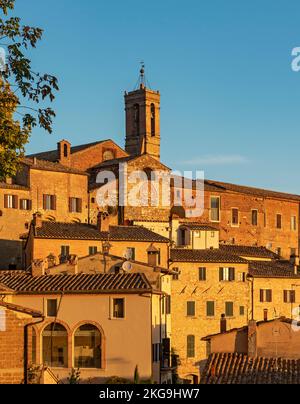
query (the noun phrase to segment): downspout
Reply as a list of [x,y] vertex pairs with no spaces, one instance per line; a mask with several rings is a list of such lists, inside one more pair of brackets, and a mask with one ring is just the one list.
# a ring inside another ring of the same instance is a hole
[[28,383],[28,331],[29,327],[39,324],[43,322],[44,322],[45,317],[43,315],[40,320],[36,322],[29,323],[24,326],[24,346],[23,350],[24,354],[24,384],[27,385]]
[[251,320],[254,320],[254,280],[253,276],[252,276],[248,274],[246,279],[247,279],[248,283],[249,281],[251,285],[251,312],[252,312],[251,316]]

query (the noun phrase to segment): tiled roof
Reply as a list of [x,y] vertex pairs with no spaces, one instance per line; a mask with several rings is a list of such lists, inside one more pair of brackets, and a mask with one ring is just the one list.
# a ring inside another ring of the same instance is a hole
[[237,245],[233,245],[221,244],[220,247],[221,250],[228,253],[243,256],[261,258],[277,259],[279,258],[277,254],[276,254],[264,247],[248,246]]
[[151,286],[144,274],[137,273],[139,274],[89,274],[67,275],[49,275],[34,277],[27,275],[12,276],[6,275],[0,276],[0,282],[14,290],[19,294],[25,294],[30,293],[37,294],[62,292],[67,293],[116,293],[118,292],[123,293],[147,291],[152,291]]
[[59,163],[43,160],[38,160],[34,161],[33,159],[29,158],[22,158],[22,163],[29,166],[34,169],[42,170],[47,171],[61,172],[75,174],[88,176],[89,175],[85,172],[69,167],[63,165]]
[[[55,150],[47,151],[30,155],[26,156],[30,158],[31,158],[35,157],[42,160],[45,160],[54,162],[58,160],[58,153],[57,149]],[[105,142],[109,140],[101,140],[103,141],[99,141],[91,143],[71,147],[71,154],[73,154],[89,148]]]
[[294,271],[294,266],[287,261],[250,261],[249,264],[249,274],[255,277],[263,277],[261,278],[267,277],[290,278],[300,278],[300,274],[298,269],[298,274],[296,275]]
[[41,312],[37,311],[17,305],[5,302],[0,300],[0,307],[3,307],[9,310],[10,310],[27,314],[33,317],[34,318],[42,318],[43,316],[43,314]]
[[226,252],[219,249],[206,249],[202,250],[182,249],[172,249],[170,255],[171,261],[176,262],[197,262],[202,263],[206,262],[217,263],[247,263],[247,261],[240,257],[236,255],[230,254]]
[[109,234],[110,240],[120,241],[124,240],[133,241],[138,241],[161,242],[169,242],[169,239],[142,226],[111,226],[109,229]]
[[28,187],[16,184],[8,184],[4,182],[0,182],[0,188],[2,189],[19,190],[26,191],[30,191],[30,188]]
[[93,240],[108,240],[108,239],[116,241],[138,241],[161,242],[168,242],[170,240],[141,226],[111,226],[108,232],[101,232],[94,226],[85,224],[77,223],[44,222],[43,222],[41,227],[36,229],[36,238],[68,239]]
[[210,225],[198,223],[191,223],[187,222],[185,223],[180,223],[181,228],[182,227],[186,227],[191,230],[194,231],[218,231],[220,230]]
[[42,227],[36,228],[35,237],[39,238],[64,239],[94,240],[100,240],[107,239],[107,233],[101,232],[94,226],[85,224],[77,223],[71,223],[49,222],[42,222]]
[[261,358],[263,357],[251,358],[245,354],[231,353],[220,353],[216,354],[212,354],[209,358],[204,371],[201,376],[201,384],[288,384],[300,384],[300,360],[288,360],[277,358]]
[[294,200],[300,202],[300,195],[293,194],[280,192],[269,190],[246,186],[228,183],[217,181],[205,180],[205,190],[225,191],[229,191],[247,194],[254,195],[261,197],[277,198],[282,199],[287,199]]

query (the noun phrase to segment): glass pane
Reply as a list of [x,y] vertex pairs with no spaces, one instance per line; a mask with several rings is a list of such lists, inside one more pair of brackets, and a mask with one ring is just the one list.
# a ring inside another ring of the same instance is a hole
[[53,367],[68,367],[68,337],[66,329],[62,325],[53,323],[47,326],[43,332],[43,362],[47,365]]
[[75,366],[77,368],[101,368],[101,336],[100,332],[96,327],[92,325],[87,324],[82,326],[76,331],[75,336],[74,344]]

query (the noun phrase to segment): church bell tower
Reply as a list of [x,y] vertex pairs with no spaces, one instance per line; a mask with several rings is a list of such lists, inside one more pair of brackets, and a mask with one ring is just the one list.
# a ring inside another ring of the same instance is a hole
[[160,161],[160,95],[159,91],[154,91],[146,87],[145,71],[144,64],[140,71],[139,88],[131,92],[125,94],[126,128],[126,143],[125,148],[126,152],[132,156],[139,156],[145,154],[147,154]]

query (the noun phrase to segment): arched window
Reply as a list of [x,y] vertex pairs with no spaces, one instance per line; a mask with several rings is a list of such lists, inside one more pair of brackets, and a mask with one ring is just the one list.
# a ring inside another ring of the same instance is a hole
[[67,158],[68,156],[68,148],[67,144],[64,144],[64,157]]
[[134,126],[135,132],[138,136],[140,129],[140,108],[139,104],[135,104],[134,107]]
[[101,334],[97,327],[91,324],[86,324],[79,327],[76,331],[74,337],[74,364],[75,368],[101,368],[101,364],[102,354],[101,345],[102,341],[101,338]]
[[68,335],[67,331],[63,325],[56,323],[52,323],[44,329],[42,336],[43,344],[43,363],[51,367],[68,367]]
[[32,359],[31,357],[32,361],[32,364],[36,364],[36,344],[37,340],[36,336],[36,332],[34,328],[32,328]]
[[156,123],[156,115],[155,106],[152,102],[151,107],[151,136],[155,136],[156,132],[156,127],[155,129]]

